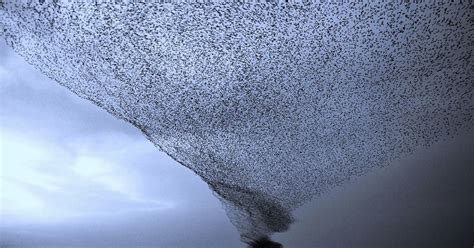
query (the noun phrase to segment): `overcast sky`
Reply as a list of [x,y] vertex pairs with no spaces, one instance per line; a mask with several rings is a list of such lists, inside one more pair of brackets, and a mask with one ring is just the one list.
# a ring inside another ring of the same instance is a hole
[[138,244],[180,245],[191,247],[196,244],[206,248],[216,234],[227,238],[218,240],[216,247],[222,247],[222,242],[240,247],[238,233],[228,220],[219,202],[200,178],[162,153],[133,126],[118,119],[92,104],[76,96],[35,70],[1,41],[0,52],[0,111],[2,232],[2,244],[37,244],[42,242],[47,245],[86,245],[107,244],[111,246]]
[[[184,247],[243,247],[239,240],[238,233],[228,220],[221,205],[203,181],[153,146],[138,130],[129,124],[119,120],[92,104],[76,96],[35,70],[0,40],[0,147],[1,247]],[[473,193],[473,133],[466,131],[455,138],[437,144],[368,174],[313,200],[295,212],[297,221],[288,232],[275,235],[275,239],[288,247],[397,247],[473,246]]]

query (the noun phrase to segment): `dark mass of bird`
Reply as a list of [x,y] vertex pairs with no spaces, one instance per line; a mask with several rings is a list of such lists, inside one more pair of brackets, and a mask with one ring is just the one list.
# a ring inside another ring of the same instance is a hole
[[374,168],[383,166],[418,149],[457,134],[473,125],[473,87],[474,9],[471,1],[252,1],[175,1],[171,3],[151,1],[28,1],[0,0],[0,36],[32,65],[70,90],[140,129],[151,142],[202,178],[223,202],[231,220],[241,233],[242,240],[250,244],[271,243],[268,237],[274,232],[286,231],[293,220],[290,212],[312,197]]

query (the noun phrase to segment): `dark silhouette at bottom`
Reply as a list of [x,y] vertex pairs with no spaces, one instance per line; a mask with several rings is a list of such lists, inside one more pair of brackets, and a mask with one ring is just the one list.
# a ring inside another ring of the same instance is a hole
[[283,248],[283,245],[279,243],[273,241],[266,237],[262,238],[261,238],[258,240],[250,242],[248,248]]

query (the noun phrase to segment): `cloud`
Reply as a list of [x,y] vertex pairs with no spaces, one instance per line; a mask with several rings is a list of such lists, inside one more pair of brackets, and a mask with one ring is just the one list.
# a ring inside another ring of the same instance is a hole
[[0,143],[1,215],[4,220],[1,224],[14,224],[20,222],[31,222],[49,220],[62,220],[73,217],[129,211],[156,210],[170,208],[173,204],[170,199],[162,200],[147,192],[141,177],[145,172],[141,169],[144,164],[152,163],[157,166],[164,161],[170,160],[162,154],[132,126],[111,116],[104,111],[71,93],[32,68],[1,41],[0,46],[2,51],[0,59],[0,96],[2,107],[0,111]]
[[[159,200],[142,196],[137,181],[139,181],[139,172],[131,173],[127,165],[121,163],[108,156],[96,156],[85,149],[70,149],[79,146],[63,146],[35,137],[26,136],[20,132],[3,128],[0,130],[4,135],[2,139],[2,193],[1,200],[3,204],[1,213],[10,220],[9,222],[21,220],[61,219],[99,213],[111,213],[125,211],[157,209],[163,209],[172,206],[172,202],[163,202]],[[83,141],[80,145],[84,147],[96,147],[96,153],[111,154],[110,149],[115,150],[115,146],[97,146]]]

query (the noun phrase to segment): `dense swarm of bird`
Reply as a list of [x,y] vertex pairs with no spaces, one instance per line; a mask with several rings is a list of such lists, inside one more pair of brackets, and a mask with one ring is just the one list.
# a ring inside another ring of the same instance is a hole
[[238,227],[244,241],[256,244],[274,232],[286,230],[292,219],[290,211],[312,197],[372,168],[384,165],[419,148],[460,133],[473,125],[473,85],[474,11],[471,1],[235,1],[204,1],[164,3],[152,1],[27,1],[5,0],[0,5],[0,36],[30,63],[63,86],[141,129],[147,138],[172,157],[195,172],[207,182],[224,204],[234,224]]

